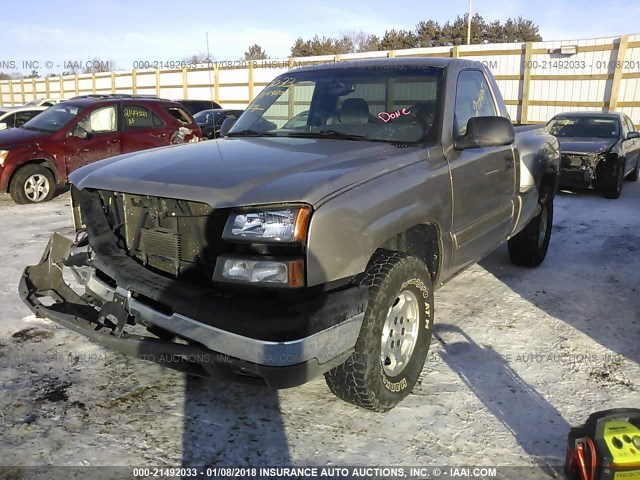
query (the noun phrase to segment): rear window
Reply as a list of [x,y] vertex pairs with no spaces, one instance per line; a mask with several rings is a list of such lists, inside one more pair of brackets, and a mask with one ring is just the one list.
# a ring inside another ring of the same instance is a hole
[[180,123],[184,125],[191,124],[193,122],[189,114],[183,109],[179,107],[175,107],[169,106],[170,107],[165,107],[166,111]]

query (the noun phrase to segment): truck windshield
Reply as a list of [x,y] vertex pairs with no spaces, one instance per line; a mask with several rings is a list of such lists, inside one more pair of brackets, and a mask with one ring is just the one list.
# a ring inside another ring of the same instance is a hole
[[619,135],[618,120],[612,117],[570,116],[554,117],[547,125],[546,129],[551,134],[557,137],[599,138],[617,138]]
[[229,136],[257,135],[322,138],[374,141],[407,144],[430,141],[435,135],[435,126],[439,118],[439,99],[442,88],[443,68],[423,66],[398,66],[358,65],[353,67],[296,71],[279,76],[260,92],[229,132]]
[[51,132],[55,132],[60,130],[75,118],[82,109],[81,107],[65,104],[62,104],[51,107],[24,124],[22,128]]

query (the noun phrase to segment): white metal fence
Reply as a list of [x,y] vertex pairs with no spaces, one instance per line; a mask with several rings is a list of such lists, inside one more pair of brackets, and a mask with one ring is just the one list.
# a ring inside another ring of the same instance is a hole
[[415,56],[430,57],[454,57],[484,63],[495,75],[513,120],[519,123],[543,123],[559,112],[576,110],[611,111],[616,110],[626,112],[640,129],[640,34],[617,37],[562,41],[441,47],[271,60],[215,62],[210,65],[186,65],[182,68],[169,70],[147,68],[105,73],[71,75],[56,77],[0,81],[0,106],[20,105],[40,97],[66,98],[86,94],[149,94],[172,99],[199,99],[214,100],[224,107],[243,108],[277,75],[295,66],[370,58]]

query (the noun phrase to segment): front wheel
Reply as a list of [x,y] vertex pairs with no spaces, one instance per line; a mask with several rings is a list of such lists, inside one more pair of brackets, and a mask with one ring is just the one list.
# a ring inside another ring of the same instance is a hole
[[539,212],[530,221],[524,229],[508,241],[508,250],[511,261],[515,264],[530,267],[536,267],[541,264],[546,256],[551,236],[553,217],[553,195],[547,194],[544,198],[540,199],[538,207]]
[[364,275],[358,280],[359,284],[368,286],[369,298],[361,330],[353,353],[345,363],[327,372],[325,378],[330,390],[338,397],[350,403],[378,412],[384,412],[390,410],[406,397],[415,385],[423,368],[431,341],[433,321],[433,290],[431,278],[425,264],[418,258],[395,252],[380,250],[372,259]]
[[623,187],[625,166],[624,162],[620,162],[615,166],[618,168],[612,168],[604,173],[603,192],[604,198],[617,199],[620,197],[622,188]]
[[41,165],[31,164],[19,169],[14,175],[11,181],[9,189],[12,199],[19,204],[38,203],[51,200],[55,193],[55,179],[53,173],[47,168]]

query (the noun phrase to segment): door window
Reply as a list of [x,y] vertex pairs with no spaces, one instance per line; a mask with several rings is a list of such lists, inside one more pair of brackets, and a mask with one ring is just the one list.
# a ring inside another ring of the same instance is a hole
[[497,116],[496,110],[491,91],[487,82],[483,74],[477,70],[464,70],[459,74],[456,95],[455,118],[455,125],[454,132],[460,136],[466,134],[467,123],[470,118],[484,116]]
[[623,119],[624,119],[625,129],[628,132],[625,132],[625,136],[626,138],[626,133],[636,130],[633,124],[630,119],[626,116],[624,116]]
[[93,111],[84,117],[77,125],[88,132],[93,134],[115,132],[116,130],[116,106],[108,106]]

